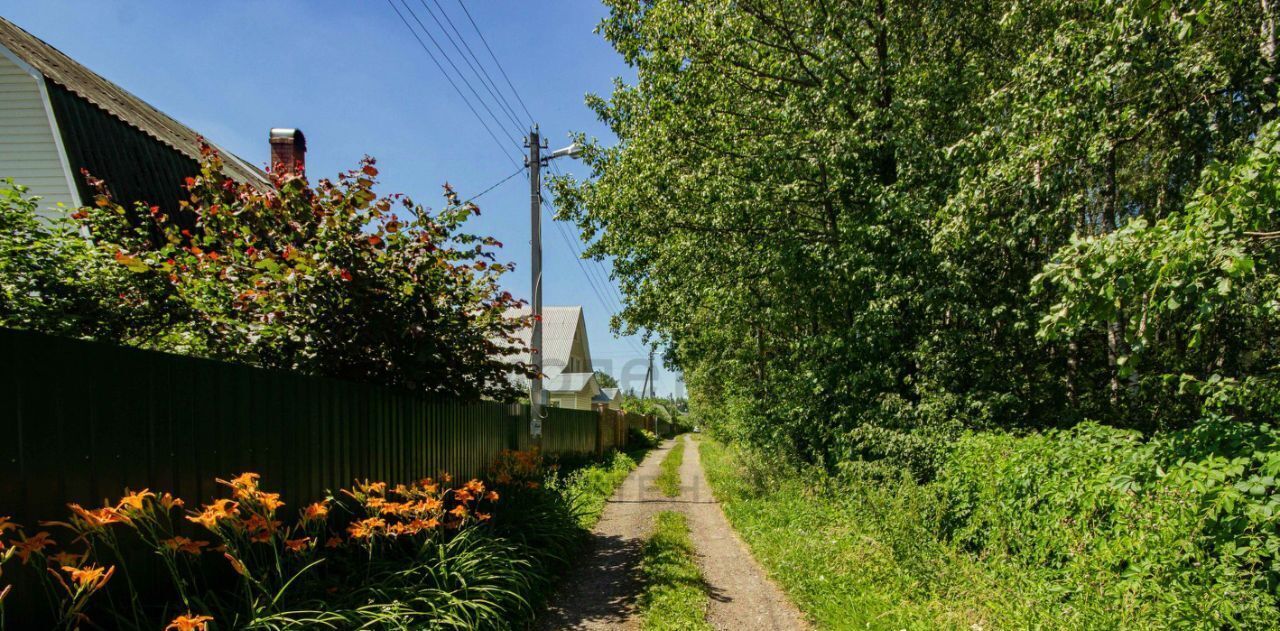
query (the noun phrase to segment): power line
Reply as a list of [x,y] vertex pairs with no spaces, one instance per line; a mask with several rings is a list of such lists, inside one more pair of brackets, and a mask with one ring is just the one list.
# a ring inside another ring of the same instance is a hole
[[[595,284],[608,287],[607,291],[601,290],[601,293],[612,299],[612,306],[607,300],[602,303],[606,308],[615,313],[622,311],[622,298],[617,289],[609,279],[610,275],[599,260],[593,258],[589,260],[593,264],[589,267],[583,266],[583,273]],[[487,70],[484,70],[483,66],[472,52],[472,56],[480,67],[480,72],[466,60],[466,54],[462,51],[471,52],[470,47],[466,45],[465,40],[458,31],[447,13],[439,3],[439,0],[432,0],[443,16],[463,43],[461,47],[447,31],[445,33],[476,76],[483,84],[484,78],[480,75],[489,76]],[[475,22],[467,11],[467,16],[476,32],[487,47],[487,41]],[[489,52],[499,70],[506,77],[505,71],[489,47]],[[523,106],[523,101],[518,92],[510,83],[508,78],[508,84],[512,92]],[[440,28],[444,31],[444,26],[429,8],[427,10]],[[558,175],[564,176],[558,164],[552,161],[551,166]],[[578,248],[571,248],[580,261],[583,257]],[[500,97],[491,91],[490,93],[496,97],[503,103],[509,105],[504,97]],[[519,128],[519,124],[513,118],[512,122]],[[596,276],[592,275],[590,270],[595,270]],[[465,3],[461,7],[466,11]],[[419,0],[425,5],[425,0]]]
[[[612,306],[606,297],[608,293],[598,289],[597,282],[609,287],[616,292],[611,283],[603,280],[595,281],[583,263],[583,257],[574,240],[569,237],[562,223],[555,220],[549,205],[544,196],[541,200],[543,207],[546,211],[550,220],[556,227],[562,239],[573,255],[575,261],[579,267],[600,304],[608,311],[615,315],[621,313],[623,307],[615,300]],[[632,347],[634,351],[643,355],[645,353],[630,336],[623,336],[624,340]]]
[[515,171],[501,180],[485,189],[479,193],[473,196],[461,204],[462,205],[468,204],[505,183],[509,180],[525,171],[525,167],[521,166]]
[[[622,303],[625,302],[620,292],[611,280],[611,275],[605,268],[603,263],[598,259],[593,258],[589,260],[594,264],[594,268],[598,271],[602,283],[608,286],[615,301],[617,308],[617,312],[622,312]],[[557,163],[552,163],[552,166],[560,177],[564,175]]]
[[480,114],[470,103],[444,67],[426,45],[417,32],[397,7],[392,0],[386,0],[393,10],[409,30],[424,51],[444,76],[463,102],[481,124],[492,139],[498,144],[504,155],[514,165],[519,167],[519,163],[514,160],[508,152],[504,143],[502,143]]
[[500,107],[518,130],[523,127],[507,99],[501,93],[491,75],[484,68],[453,22],[438,0],[431,0],[452,31],[457,36],[456,40],[438,19],[433,11],[426,7],[425,0],[420,0],[454,47],[459,53],[465,63],[490,94],[498,103]]
[[[614,296],[608,292],[601,290],[602,296],[608,299],[602,301],[602,305],[613,313],[619,313],[621,310],[621,305],[618,301],[613,300],[611,305],[609,300]],[[583,266],[583,272],[593,284],[600,284],[601,286],[610,285],[606,277],[600,276],[593,276],[590,272],[588,266]],[[576,243],[569,243],[569,249],[579,261],[586,260]],[[543,203],[547,208],[548,213],[551,217],[551,219],[558,227],[562,224],[555,221],[554,214],[544,198]],[[594,261],[593,258],[588,261]]]
[[[453,36],[424,0],[419,0],[422,7],[444,34],[454,49],[505,115],[517,128],[521,126],[511,105],[470,47],[438,0],[432,0],[457,38]],[[544,197],[541,204],[547,210],[561,237],[574,255],[574,259],[596,298],[605,309],[615,314],[622,312],[621,294],[609,279],[609,274],[598,259],[590,259],[598,275],[594,276],[583,262],[582,252],[568,235],[562,224],[555,220]],[[515,172],[471,198],[468,203],[496,188],[524,170],[508,152],[506,147],[471,103],[437,57],[431,51],[406,18],[391,0],[387,0],[393,9],[459,96],[513,165],[518,166]],[[507,131],[501,120],[492,110],[439,42],[405,0],[400,0],[402,5],[452,69],[500,130]],[[459,5],[482,42],[515,98],[532,124],[533,118],[528,108],[465,5],[459,0]],[[633,348],[642,353],[630,336],[624,338]],[[519,147],[520,143],[507,133],[508,139]],[[558,175],[564,176],[558,165],[552,164]],[[609,287],[606,292],[601,286]]]
[[520,104],[523,110],[528,118],[531,126],[533,123],[533,118],[519,93],[514,87],[510,79],[471,15],[462,0],[458,0],[459,5],[476,32],[502,76]]
[[[465,77],[456,64],[409,5],[406,0],[401,0],[402,5],[418,24],[422,31],[428,38],[471,93],[497,125],[499,129],[506,130],[502,123],[492,111],[488,104],[479,94]],[[508,134],[508,139],[519,148],[521,146],[520,142]]]
[[[601,305],[607,310],[612,311],[613,309],[604,296],[604,294],[597,286],[597,281],[590,275],[582,264],[580,257],[574,256],[575,263],[577,264],[586,279],[591,290]],[[544,197],[542,200],[542,208],[548,211],[548,216],[552,223],[556,228],[559,235],[572,252],[573,248],[572,242],[562,224],[554,220],[550,215],[548,206]]]

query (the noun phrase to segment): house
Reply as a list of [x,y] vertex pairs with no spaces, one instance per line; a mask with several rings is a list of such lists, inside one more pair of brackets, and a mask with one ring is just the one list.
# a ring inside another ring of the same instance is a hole
[[601,388],[601,392],[593,398],[593,404],[599,408],[606,408],[612,410],[620,410],[622,406],[623,398],[620,388]]
[[[186,195],[181,186],[186,177],[199,173],[199,134],[8,21],[0,17],[0,178],[11,178],[42,198],[42,209],[46,212],[60,204],[74,208],[92,200],[94,195],[81,170],[105,181],[115,199],[128,207],[140,200],[173,213]],[[237,181],[268,187],[270,182],[263,171],[240,158],[215,146],[224,160],[226,174]],[[303,140],[296,151],[306,150]],[[273,138],[273,162],[277,154]]]
[[[554,306],[543,308],[542,321],[543,379],[544,405],[583,410],[593,410],[595,399],[603,391],[594,375],[582,306]],[[531,327],[526,327],[517,333],[523,345],[529,346],[532,332]],[[509,310],[506,315],[510,318],[527,317],[531,311],[527,308]],[[520,361],[529,361],[528,357],[515,357]]]

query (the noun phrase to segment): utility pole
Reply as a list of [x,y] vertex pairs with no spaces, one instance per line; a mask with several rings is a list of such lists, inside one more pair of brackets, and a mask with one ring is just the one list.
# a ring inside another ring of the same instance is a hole
[[653,352],[651,349],[649,355],[649,363],[646,373],[645,380],[640,393],[641,398],[646,398],[646,396],[650,398],[654,397],[653,374]]
[[577,158],[581,153],[583,148],[575,142],[569,146],[551,152],[547,157],[543,157],[541,151],[548,147],[540,137],[538,125],[534,123],[526,140],[526,146],[529,150],[525,165],[529,170],[530,193],[531,245],[531,279],[532,287],[530,353],[536,372],[531,381],[530,398],[530,434],[533,446],[540,446],[542,433],[543,351],[542,293],[543,287],[542,276],[541,209],[542,202],[540,170],[550,160],[565,157]]
[[542,164],[541,151],[542,147],[538,127],[535,123],[526,141],[529,152],[526,165],[529,170],[530,192],[532,300],[531,308],[532,324],[530,343],[531,358],[537,373],[532,379],[530,403],[531,415],[530,433],[536,444],[540,443],[542,424],[542,376],[543,372],[542,333],[542,256],[540,226],[541,193],[540,172]]
[[648,371],[650,375],[649,380],[650,393],[649,398],[656,398],[656,375],[654,372],[654,367],[653,363],[654,351],[651,349],[649,353],[649,366]]

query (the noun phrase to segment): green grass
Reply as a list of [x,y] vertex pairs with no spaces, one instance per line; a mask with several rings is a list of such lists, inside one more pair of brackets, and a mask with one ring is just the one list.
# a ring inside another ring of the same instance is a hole
[[557,483],[572,505],[581,527],[588,530],[594,527],[603,511],[607,501],[644,457],[648,450],[643,449],[626,452],[616,452],[605,462],[593,463],[574,470]]
[[708,480],[728,519],[769,574],[819,629],[990,629],[1004,626],[992,623],[991,600],[1007,599],[1006,606],[1015,606],[1020,597],[1014,583],[1002,588],[997,577],[936,542],[934,534],[923,531],[923,520],[913,519],[926,509],[918,496],[888,484],[880,495],[868,493],[824,492],[821,481],[796,474],[780,474],[748,470],[735,452],[716,442],[703,439],[700,450]]
[[712,629],[704,619],[708,603],[707,589],[699,568],[694,560],[694,553],[685,516],[677,512],[665,511],[657,514],[654,532],[644,545],[642,566],[646,587],[640,602],[643,629],[655,631],[691,631]]
[[684,458],[685,442],[681,437],[677,437],[675,444],[666,456],[660,465],[660,473],[655,482],[656,486],[668,497],[678,497],[681,489],[680,470]]

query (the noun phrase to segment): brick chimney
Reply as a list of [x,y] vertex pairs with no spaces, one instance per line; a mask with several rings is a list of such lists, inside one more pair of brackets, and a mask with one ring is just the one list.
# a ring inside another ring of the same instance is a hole
[[288,128],[274,128],[270,130],[271,164],[272,169],[279,168],[281,173],[292,174],[302,174],[305,170],[305,162],[306,144],[305,137],[301,130]]

